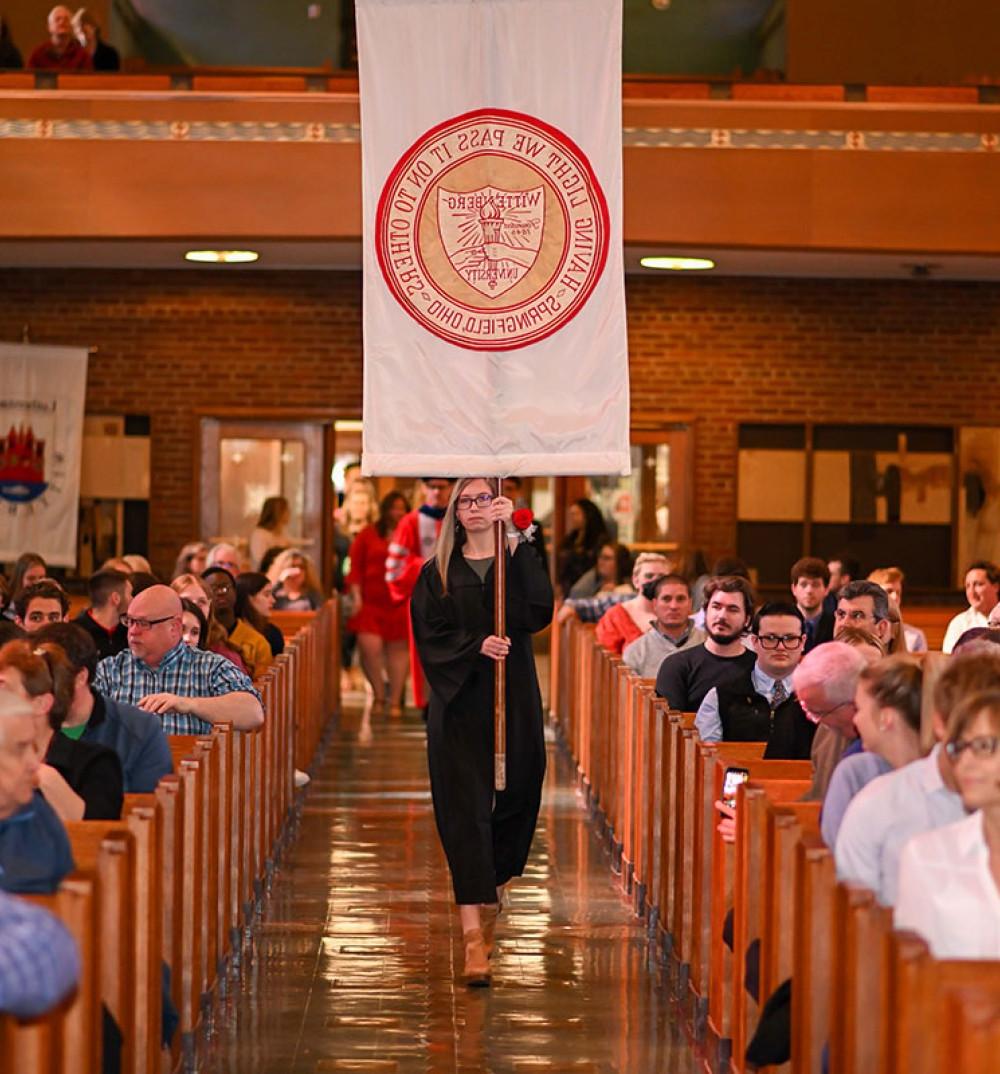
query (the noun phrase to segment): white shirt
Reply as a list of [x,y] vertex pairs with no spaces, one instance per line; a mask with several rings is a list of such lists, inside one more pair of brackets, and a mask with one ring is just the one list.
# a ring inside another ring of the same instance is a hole
[[975,627],[987,627],[989,623],[989,618],[971,607],[953,617],[947,627],[941,650],[947,654],[951,653],[956,643],[961,636],[966,631]]
[[895,905],[901,849],[914,835],[962,820],[966,814],[960,795],[946,787],[942,781],[938,762],[941,746],[937,745],[928,756],[873,780],[860,790],[847,807],[836,838],[835,859],[838,880],[857,882],[874,890],[883,906]]
[[957,822],[916,836],[904,847],[900,859],[898,894],[894,917],[895,928],[914,930],[926,940],[934,956],[940,959],[1000,959],[1000,895],[990,870],[989,852],[983,830],[983,813],[979,811]]
[[[705,696],[696,714],[695,726],[702,741],[709,742],[723,740],[723,727],[720,713],[717,688],[712,687]],[[771,704],[775,686],[777,681],[762,671],[758,665],[754,665],[751,674],[751,680],[754,690]],[[783,680],[785,683],[786,699],[794,694],[790,674]]]

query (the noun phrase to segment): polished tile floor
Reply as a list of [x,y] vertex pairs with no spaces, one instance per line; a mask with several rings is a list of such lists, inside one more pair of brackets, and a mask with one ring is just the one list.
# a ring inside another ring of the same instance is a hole
[[500,926],[492,989],[470,991],[460,983],[462,948],[445,862],[436,837],[426,771],[424,726],[418,717],[374,717],[369,733],[350,712],[343,719],[305,797],[295,839],[275,875],[270,898],[242,972],[217,1011],[210,1037],[200,1049],[200,1071],[248,1074],[314,1074],[320,1072],[575,1074],[687,1074],[697,1067],[655,968],[643,926],[633,917],[609,871],[607,856],[587,821],[566,757],[552,742],[543,804],[528,872],[513,887],[510,908]]

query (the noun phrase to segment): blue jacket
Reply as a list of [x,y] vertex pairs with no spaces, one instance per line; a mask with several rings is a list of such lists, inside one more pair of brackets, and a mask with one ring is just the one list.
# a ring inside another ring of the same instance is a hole
[[152,793],[161,777],[173,773],[173,764],[168,741],[158,716],[144,711],[133,705],[106,697],[90,687],[95,703],[82,740],[110,747],[118,754],[122,764],[125,793]]
[[54,892],[64,877],[75,868],[67,833],[61,821],[39,791],[35,791],[31,800],[6,819],[0,821],[0,890],[20,894]]

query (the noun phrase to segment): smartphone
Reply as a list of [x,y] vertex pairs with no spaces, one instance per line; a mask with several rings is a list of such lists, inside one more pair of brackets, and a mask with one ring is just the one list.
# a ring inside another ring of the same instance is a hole
[[721,798],[724,803],[731,808],[736,807],[737,787],[749,779],[749,769],[738,767],[727,767],[725,771]]

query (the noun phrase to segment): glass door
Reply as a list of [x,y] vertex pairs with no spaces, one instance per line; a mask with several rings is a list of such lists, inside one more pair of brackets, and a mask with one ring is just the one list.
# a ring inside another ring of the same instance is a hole
[[314,561],[327,586],[331,576],[330,548],[331,490],[329,477],[333,443],[333,421],[298,421],[245,418],[202,417],[200,429],[200,531],[208,542],[227,541],[246,553],[250,535],[256,525],[265,499],[281,495],[289,502],[291,516],[285,530]]

